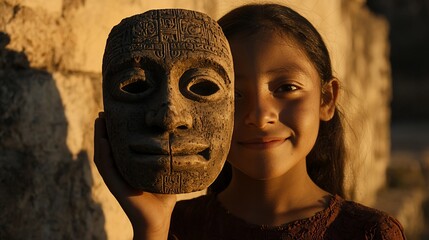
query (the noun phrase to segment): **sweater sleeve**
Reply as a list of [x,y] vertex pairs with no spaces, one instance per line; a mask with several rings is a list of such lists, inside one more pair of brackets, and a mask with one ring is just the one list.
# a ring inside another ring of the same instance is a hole
[[402,226],[399,221],[394,218],[390,216],[386,216],[385,218],[380,219],[379,223],[373,229],[368,235],[367,239],[382,240],[405,240],[406,238],[403,227]]

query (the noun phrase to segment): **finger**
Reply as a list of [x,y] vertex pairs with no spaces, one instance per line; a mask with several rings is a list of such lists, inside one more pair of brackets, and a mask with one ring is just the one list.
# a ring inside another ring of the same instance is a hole
[[99,146],[100,144],[100,140],[104,138],[107,139],[107,134],[106,125],[104,117],[104,114],[103,116],[101,111],[98,118],[96,118],[94,125],[94,161],[97,165],[100,160],[99,154],[100,150]]
[[106,121],[104,116],[105,116],[104,112],[99,112],[99,116],[98,117],[95,121],[95,130],[98,136],[102,138],[107,138],[107,134]]
[[128,188],[127,184],[123,180],[115,166],[111,151],[109,141],[105,138],[98,138],[98,154],[96,162],[96,166],[105,183],[114,195],[120,194],[125,188]]
[[101,139],[98,139],[98,147],[99,151],[98,156],[97,167],[100,173],[105,181],[116,177],[117,173],[116,172],[116,167],[114,164],[113,158],[111,152],[110,145],[107,139],[103,138],[99,138]]
[[100,112],[98,117],[96,118],[94,128],[94,161],[97,168],[105,183],[109,186],[112,181],[111,179],[116,177],[117,173],[114,172],[116,171],[111,154],[110,144],[109,143],[107,137],[106,123],[104,117],[104,113]]
[[106,116],[105,112],[101,111],[97,114],[99,114],[99,118],[105,118],[105,114]]

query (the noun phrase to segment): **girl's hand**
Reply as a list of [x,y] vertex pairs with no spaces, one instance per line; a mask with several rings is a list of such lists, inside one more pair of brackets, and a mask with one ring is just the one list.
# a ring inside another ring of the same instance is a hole
[[167,239],[171,215],[176,202],[176,195],[160,194],[155,194],[141,191],[134,189],[128,184],[124,180],[120,175],[115,166],[111,152],[110,144],[108,140],[105,120],[101,112],[95,121],[94,134],[94,161],[100,174],[108,188],[115,197],[130,220],[134,231],[134,239]]

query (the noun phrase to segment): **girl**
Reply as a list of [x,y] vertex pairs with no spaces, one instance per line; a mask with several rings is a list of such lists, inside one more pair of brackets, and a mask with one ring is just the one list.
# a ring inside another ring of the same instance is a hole
[[[121,205],[133,225],[135,239],[166,239],[168,235],[173,239],[405,239],[402,227],[398,221],[384,213],[343,199],[344,146],[340,112],[336,106],[340,82],[332,75],[330,58],[322,38],[310,22],[288,7],[274,4],[254,4],[240,7],[227,14],[218,21],[229,41],[234,59],[236,98],[234,131],[230,150],[224,170],[205,196],[176,203],[175,195],[162,195],[136,191],[129,187],[117,173],[111,157],[103,118],[97,118],[95,128],[95,162],[104,180]],[[224,180],[229,175],[230,179]]]

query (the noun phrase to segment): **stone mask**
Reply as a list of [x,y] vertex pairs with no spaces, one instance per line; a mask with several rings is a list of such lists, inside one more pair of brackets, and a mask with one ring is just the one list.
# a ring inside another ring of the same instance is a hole
[[134,188],[155,193],[185,193],[205,189],[214,181],[223,166],[229,149],[233,126],[234,91],[232,58],[228,43],[221,29],[215,21],[206,15],[195,11],[176,9],[164,9],[150,11],[123,19],[109,34],[103,59],[103,97],[108,135],[116,165],[123,178]]

